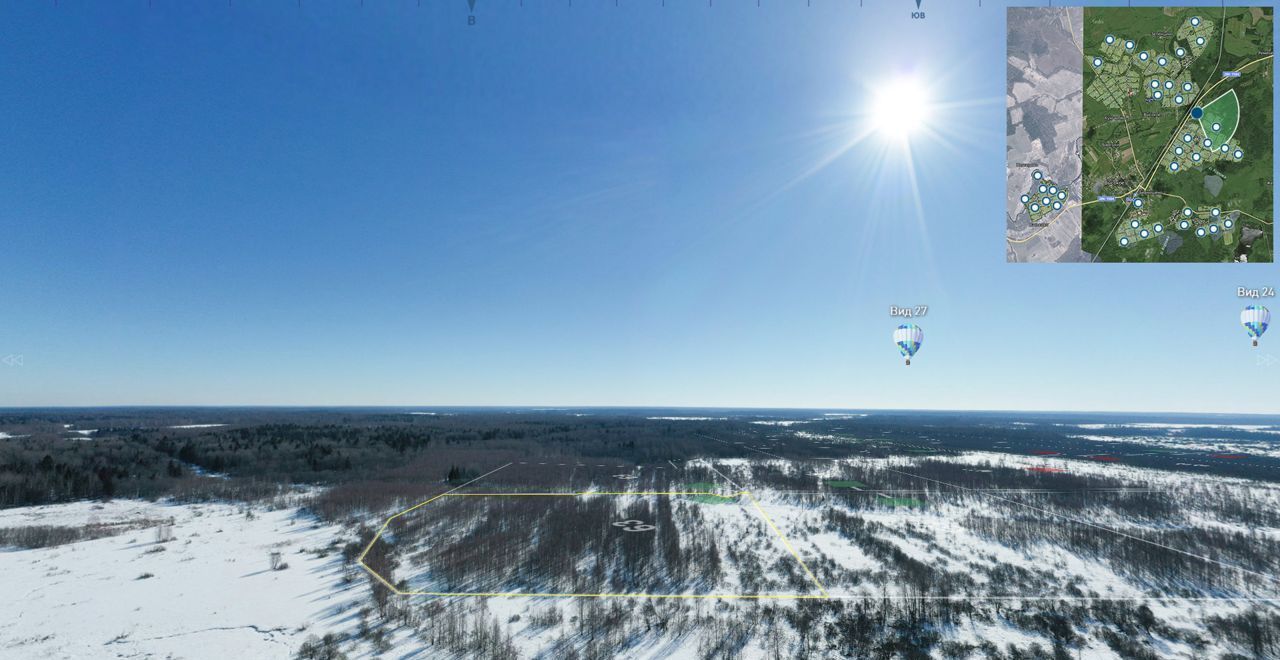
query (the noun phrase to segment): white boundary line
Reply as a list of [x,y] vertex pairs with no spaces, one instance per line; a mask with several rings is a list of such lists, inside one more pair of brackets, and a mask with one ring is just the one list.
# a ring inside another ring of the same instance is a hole
[[394,591],[398,592],[398,590],[366,565],[364,559],[390,525],[392,521],[425,505],[468,486],[511,465],[513,464],[509,462],[452,489],[441,493],[387,518],[356,561],[359,565]]
[[[1267,574],[1219,561],[1215,559],[1176,548],[1094,523],[1077,519],[1045,509],[995,495],[989,490],[973,489],[920,476],[885,466],[883,469],[903,475],[965,491],[974,492],[990,496],[1002,501],[1034,510],[1042,513],[1106,531],[1134,540],[1145,543],[1184,555],[1219,565],[1227,569],[1257,576],[1280,584],[1280,578]],[[1222,597],[1204,597],[1203,600],[1238,600],[1244,602],[1280,602],[1280,598]],[[779,456],[744,446],[743,448],[782,460],[787,460]],[[1025,597],[1007,597],[1011,600],[1029,600]],[[905,599],[915,598],[925,599],[930,597],[901,597]],[[986,597],[991,600],[1005,597]],[[1065,600],[1045,597],[1046,600]],[[863,598],[860,596],[847,596],[851,598]],[[947,595],[936,598],[952,598]],[[962,597],[962,599],[972,599],[975,597]],[[842,598],[834,594],[831,598]],[[1193,598],[1187,598],[1184,600],[1200,600]],[[1161,600],[1175,600],[1171,598]]]
[[[1110,532],[1120,536],[1159,547],[1163,549],[1218,565],[1224,568],[1264,578],[1276,583],[1280,583],[1280,578],[1272,575],[1233,565],[1208,557],[1170,546],[1098,524],[1078,519],[1039,507],[995,495],[988,491],[974,491],[1008,503],[1016,505],[1083,525]],[[887,467],[882,469],[918,479],[970,492],[969,488],[936,480]]]
[[1280,598],[1246,597],[1209,597],[1145,596],[1112,597],[1068,596],[999,596],[977,595],[895,596],[890,595],[870,594],[861,595],[844,593],[836,593],[826,596],[831,599],[846,600],[928,601],[1036,601],[1055,602],[1059,601],[1076,602],[1239,602],[1280,604]]
[[[821,596],[780,596],[784,598],[801,599],[810,598],[836,600],[875,600],[901,602],[945,601],[1060,602],[1230,602],[1280,604],[1280,598],[1246,597],[1211,597],[1144,596],[1122,597],[1069,596],[928,595],[918,596],[891,596],[883,594],[830,594],[809,573],[822,592]],[[1280,582],[1276,577],[1229,564],[1092,523],[1023,503],[993,495],[996,499],[1113,533],[1195,558],[1217,564],[1225,568],[1255,575],[1274,581]],[[387,519],[358,560],[359,565],[394,592],[401,595],[433,595],[429,594],[402,592],[365,565],[363,559],[389,525],[392,520],[464,488],[513,464],[509,462],[454,488],[398,513]],[[990,490],[974,489],[944,482],[886,467],[887,471],[969,492],[991,494]],[[588,594],[442,594],[435,595],[457,597],[478,596],[487,597],[510,596],[554,596],[593,597]],[[807,568],[783,535],[775,528],[783,542],[805,569]],[[746,448],[784,461],[788,459],[744,446]],[[708,467],[731,483],[737,484],[708,464]],[[694,597],[725,598],[724,594]],[[760,508],[758,501],[751,497],[756,507]],[[703,436],[721,442],[725,441],[707,436]],[[643,598],[650,596],[624,595]],[[674,467],[680,469],[673,462],[667,461]],[[773,524],[764,514],[766,522]],[[775,596],[759,596],[767,599]]]
[[[1237,108],[1236,123],[1233,127],[1231,134],[1224,142],[1225,144],[1230,142],[1238,128],[1240,122],[1242,111],[1239,98],[1234,88],[1230,88],[1211,101],[1201,106],[1202,111],[1206,108],[1224,97],[1228,94],[1235,96]],[[1204,116],[1197,120],[1201,127],[1203,133],[1207,136],[1211,133],[1204,127]]]

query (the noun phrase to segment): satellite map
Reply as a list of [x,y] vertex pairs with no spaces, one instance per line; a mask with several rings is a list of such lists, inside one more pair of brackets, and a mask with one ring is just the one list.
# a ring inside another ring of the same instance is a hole
[[1101,261],[1272,262],[1274,237],[1272,212],[1273,10],[1269,8],[1086,8],[1084,12],[1084,174],[1087,198],[1083,205],[1083,246]]
[[1012,8],[1008,10],[1007,163],[1006,255],[1009,262],[1090,261],[1273,262],[1272,173],[1273,11],[1269,8],[1084,8]]
[[1081,178],[1080,155],[1082,79],[1079,38],[1082,31],[1082,8],[1020,8],[1008,9],[1007,167],[1007,262],[1051,262],[1088,260],[1081,250]]

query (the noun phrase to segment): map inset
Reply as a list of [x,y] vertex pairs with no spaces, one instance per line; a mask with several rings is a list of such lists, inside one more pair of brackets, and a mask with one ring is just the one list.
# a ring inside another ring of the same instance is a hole
[[1007,9],[1007,172],[1006,253],[1008,262],[1044,262],[1089,260],[1080,247],[1081,226],[1080,199],[1081,182],[1082,78],[1081,54],[1082,12],[1080,8],[1023,7]]
[[1112,262],[1273,262],[1272,49],[1273,13],[1271,8],[1204,7],[1196,8],[1084,8],[1084,98],[1082,244],[1093,260]]

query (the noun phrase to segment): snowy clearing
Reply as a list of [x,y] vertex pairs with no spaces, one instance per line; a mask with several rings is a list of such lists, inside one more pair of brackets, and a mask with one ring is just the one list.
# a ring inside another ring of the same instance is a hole
[[[290,656],[307,636],[338,628],[352,615],[344,611],[363,595],[362,590],[342,588],[340,557],[308,552],[323,549],[338,537],[339,528],[317,524],[296,509],[269,510],[226,504],[171,504],[117,499],[106,503],[81,502],[0,511],[0,526],[43,525],[82,526],[92,521],[113,522],[172,520],[172,540],[159,542],[153,529],[136,530],[117,536],[41,549],[0,552],[0,572],[6,576],[5,591],[14,596],[0,603],[0,656],[79,658],[115,656],[124,657],[242,658]],[[269,566],[270,552],[279,551],[289,568],[273,571]]]

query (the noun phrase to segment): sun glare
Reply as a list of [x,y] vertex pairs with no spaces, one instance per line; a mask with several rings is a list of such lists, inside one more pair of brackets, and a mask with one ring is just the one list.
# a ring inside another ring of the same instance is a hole
[[899,78],[884,85],[876,92],[871,111],[871,117],[875,130],[888,137],[905,140],[926,127],[930,119],[930,100],[923,86],[914,78]]

